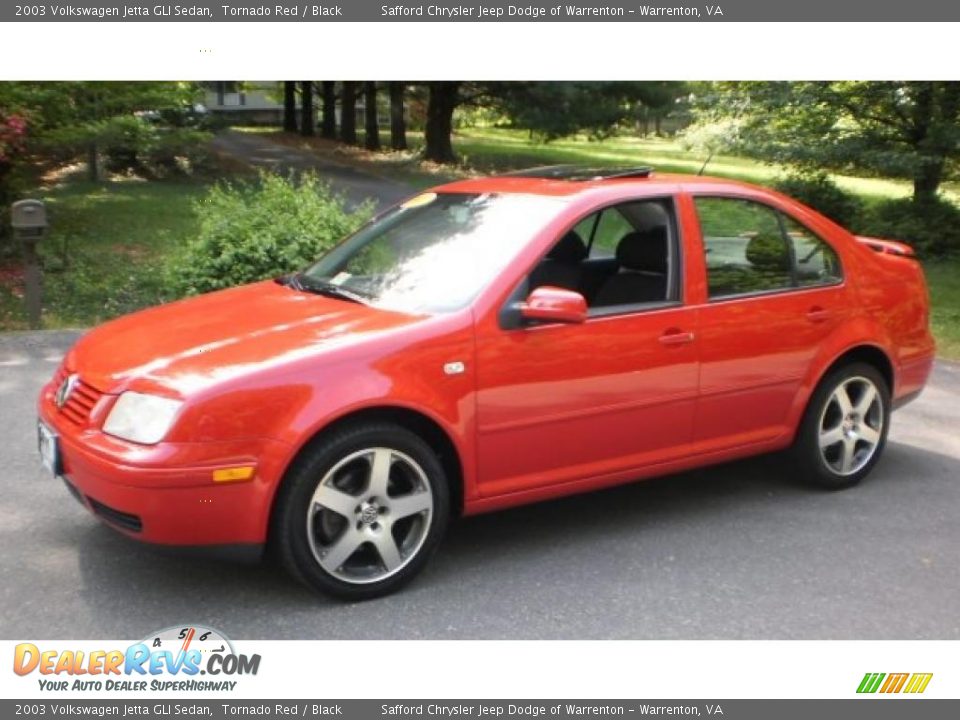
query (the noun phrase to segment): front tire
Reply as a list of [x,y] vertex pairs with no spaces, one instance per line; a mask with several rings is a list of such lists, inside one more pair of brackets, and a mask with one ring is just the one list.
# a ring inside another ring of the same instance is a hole
[[381,596],[398,590],[421,571],[440,542],[449,518],[449,485],[441,464],[432,449],[417,435],[397,425],[386,423],[362,423],[338,430],[306,450],[290,469],[281,489],[273,519],[272,538],[283,566],[301,581],[319,591],[346,599],[357,600]]
[[890,390],[883,375],[872,365],[857,362],[844,365],[830,372],[817,387],[809,403],[790,454],[794,473],[803,481],[822,488],[836,490],[855,486],[870,472],[883,453],[890,424]]

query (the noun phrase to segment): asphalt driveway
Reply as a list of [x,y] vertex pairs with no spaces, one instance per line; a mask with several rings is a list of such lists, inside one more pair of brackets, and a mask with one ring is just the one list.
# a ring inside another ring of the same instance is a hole
[[34,399],[77,333],[51,332],[0,335],[0,536],[2,540],[0,637],[4,639],[125,639],[176,623],[203,622],[240,639],[493,638],[634,639],[958,639],[960,634],[960,368],[940,363],[924,397],[896,414],[885,458],[862,487],[839,493],[817,492],[787,482],[774,458],[747,461],[463,521],[455,526],[428,571],[400,595],[360,604],[344,604],[316,596],[270,566],[232,564],[168,554],[126,539],[91,518],[61,485],[41,470],[35,449]]
[[226,130],[217,134],[211,141],[210,146],[217,153],[228,156],[245,164],[260,169],[284,173],[314,172],[328,182],[346,197],[348,206],[356,206],[367,200],[372,200],[378,208],[386,207],[406,198],[414,191],[410,187],[402,183],[368,173],[345,164],[335,162],[311,152],[275,142],[261,134]]

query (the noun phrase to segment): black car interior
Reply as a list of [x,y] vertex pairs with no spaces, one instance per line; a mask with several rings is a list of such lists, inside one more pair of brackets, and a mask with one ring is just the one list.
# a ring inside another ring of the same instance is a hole
[[667,300],[667,272],[668,268],[667,229],[663,224],[648,229],[631,232],[624,236],[617,245],[615,257],[618,267],[617,272],[606,277],[602,282],[593,299],[593,305],[604,306],[661,301]]
[[[642,303],[661,302],[671,299],[676,293],[670,270],[672,263],[670,212],[661,199],[626,203],[600,211],[580,222],[576,228],[588,230],[588,238],[575,230],[566,233],[531,272],[529,279],[529,289],[547,285],[578,291],[584,296],[590,308],[601,308]],[[596,237],[601,217],[600,213],[618,213],[618,223],[625,229],[614,236]]]
[[588,256],[588,249],[586,244],[577,232],[569,231],[553,247],[531,273],[530,280],[531,288],[547,285],[566,289],[579,291],[581,287],[583,274],[583,264]]

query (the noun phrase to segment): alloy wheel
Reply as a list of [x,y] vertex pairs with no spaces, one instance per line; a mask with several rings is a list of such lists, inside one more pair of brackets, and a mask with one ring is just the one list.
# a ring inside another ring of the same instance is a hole
[[379,582],[396,574],[417,555],[428,535],[433,515],[433,495],[427,474],[411,457],[397,450],[385,447],[372,447],[352,453],[336,463],[317,485],[307,509],[307,538],[315,560],[326,573],[348,583],[363,584]]
[[860,376],[855,376],[846,379],[838,385],[828,397],[820,416],[818,442],[822,460],[835,475],[848,476],[856,473],[869,463],[879,447],[883,433],[884,411],[882,397],[877,387],[870,379]]

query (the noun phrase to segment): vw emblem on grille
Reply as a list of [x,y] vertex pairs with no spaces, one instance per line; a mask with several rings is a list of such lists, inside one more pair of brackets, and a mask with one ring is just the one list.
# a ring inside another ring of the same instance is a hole
[[58,408],[62,409],[68,400],[72,392],[79,381],[79,376],[76,374],[71,374],[63,381],[57,390],[55,396],[55,402]]

